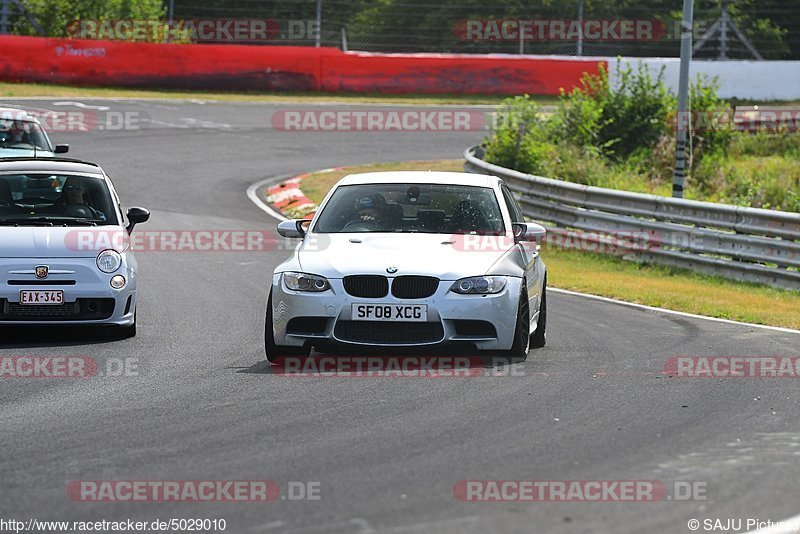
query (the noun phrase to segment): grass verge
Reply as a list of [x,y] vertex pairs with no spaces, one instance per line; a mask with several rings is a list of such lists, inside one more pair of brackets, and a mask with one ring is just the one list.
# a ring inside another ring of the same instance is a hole
[[[18,83],[0,83],[0,97],[7,98],[44,97],[95,98],[186,99],[195,99],[231,102],[279,102],[320,103],[331,102],[354,103],[428,105],[499,105],[505,97],[501,95],[475,95],[443,94],[439,95],[411,94],[388,95],[376,93],[280,92],[224,92],[202,91],[157,90],[105,87],[82,87],[48,84]],[[554,96],[537,96],[532,98],[541,104],[554,104],[558,99]]]
[[[722,278],[695,273],[691,271],[651,265],[642,265],[613,256],[550,247],[542,251],[542,256],[548,267],[548,281],[551,286],[651,306],[712,317],[766,325],[800,329],[800,294],[759,285],[732,281]],[[434,160],[376,164],[350,167],[332,172],[314,173],[303,180],[302,189],[312,201],[319,203],[334,183],[347,174],[391,170],[424,170],[459,171],[463,169],[463,160]]]

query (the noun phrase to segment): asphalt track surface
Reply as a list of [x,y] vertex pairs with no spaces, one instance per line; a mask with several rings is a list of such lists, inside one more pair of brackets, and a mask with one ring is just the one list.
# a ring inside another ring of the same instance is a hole
[[[287,377],[273,374],[263,354],[264,311],[271,271],[289,252],[146,252],[140,253],[139,336],[119,342],[101,338],[93,331],[2,331],[0,356],[84,355],[104,363],[126,361],[137,365],[135,376],[82,379],[1,379],[0,384],[0,518],[70,520],[225,518],[228,532],[577,532],[688,532],[688,519],[784,519],[800,512],[797,496],[800,455],[799,381],[791,379],[668,379],[660,371],[671,356],[800,356],[800,335],[671,315],[556,293],[549,295],[548,347],[530,352],[527,362],[499,369],[506,376],[429,379]],[[289,133],[269,128],[271,113],[299,106],[194,102],[80,101],[112,108],[146,113],[151,120],[146,130],[54,134],[55,141],[71,143],[70,155],[101,163],[112,177],[124,203],[152,209],[147,229],[274,229],[276,222],[245,197],[251,183],[338,165],[418,159],[456,158],[484,132],[432,133]],[[454,498],[453,487],[460,480],[630,480],[697,481],[707,484],[706,501],[639,503],[466,503]],[[289,482],[320,482],[319,501],[255,503],[76,502],[67,497],[67,482],[74,480],[262,480],[275,480],[286,494]],[[80,109],[42,100],[22,104],[53,109]]]

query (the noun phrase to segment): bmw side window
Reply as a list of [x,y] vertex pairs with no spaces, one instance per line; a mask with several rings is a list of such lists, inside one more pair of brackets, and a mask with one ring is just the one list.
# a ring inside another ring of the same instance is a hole
[[505,203],[513,223],[514,222],[524,222],[524,218],[513,196],[507,187],[503,186],[502,191]]

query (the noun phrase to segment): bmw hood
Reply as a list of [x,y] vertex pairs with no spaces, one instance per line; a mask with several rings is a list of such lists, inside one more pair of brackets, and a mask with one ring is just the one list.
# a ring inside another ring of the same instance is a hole
[[424,275],[435,276],[443,280],[456,280],[460,278],[485,274],[506,255],[507,251],[513,247],[513,241],[504,236],[475,236],[409,233],[401,234],[371,233],[349,233],[345,234],[311,234],[297,251],[297,259],[303,272],[334,278],[355,274]]
[[63,226],[51,227],[29,226],[0,226],[0,255],[4,258],[95,258],[99,252],[105,249],[113,248],[121,252],[125,248],[118,246],[118,242],[122,242],[121,233],[126,233],[120,227],[112,226],[101,227]]

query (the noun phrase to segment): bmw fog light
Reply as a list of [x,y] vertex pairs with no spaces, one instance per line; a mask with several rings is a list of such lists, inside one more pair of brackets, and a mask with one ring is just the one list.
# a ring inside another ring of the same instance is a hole
[[120,289],[124,287],[126,283],[126,280],[124,276],[120,275],[116,275],[112,277],[110,281],[110,285],[115,289]]

